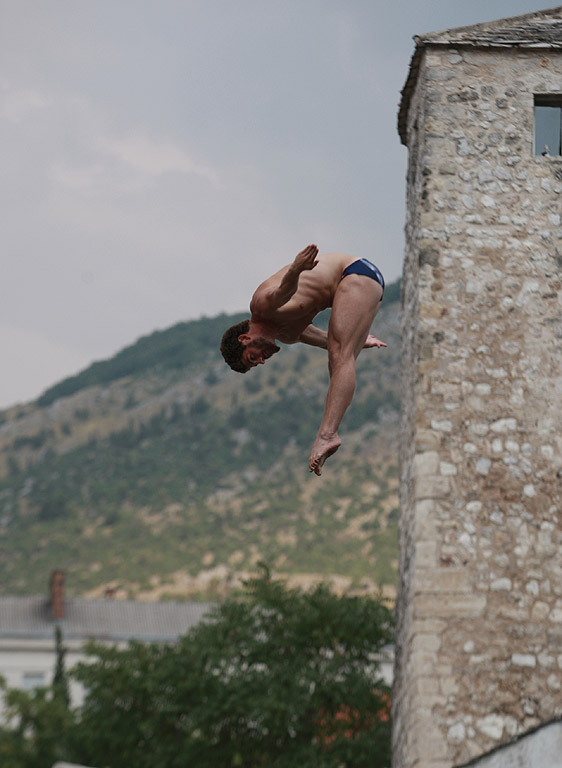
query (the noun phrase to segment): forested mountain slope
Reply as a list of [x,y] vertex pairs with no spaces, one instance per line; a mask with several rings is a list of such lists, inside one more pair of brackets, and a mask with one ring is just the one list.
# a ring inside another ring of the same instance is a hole
[[358,360],[357,394],[341,428],[342,449],[326,463],[321,479],[308,473],[307,458],[320,421],[328,380],[326,351],[301,345],[287,346],[265,365],[243,376],[230,372],[217,349],[223,329],[243,316],[222,316],[183,323],[143,338],[118,354],[51,388],[36,401],[0,413],[0,590],[5,594],[30,594],[44,591],[50,569],[66,569],[68,588],[75,594],[101,594],[109,588],[126,597],[210,597],[234,588],[259,560],[302,583],[329,576],[337,589],[376,590],[381,583],[392,588],[396,577],[396,534],[398,471],[397,444],[399,413],[399,285],[388,286],[374,329],[389,348],[363,351]]

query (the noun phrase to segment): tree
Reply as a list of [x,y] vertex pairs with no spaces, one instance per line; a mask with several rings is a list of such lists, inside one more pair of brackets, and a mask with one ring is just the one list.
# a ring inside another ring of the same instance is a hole
[[68,708],[70,704],[70,696],[67,677],[65,667],[65,660],[66,650],[63,645],[62,632],[60,625],[57,623],[55,631],[56,661],[55,669],[52,686],[53,692],[53,697],[61,700],[63,704]]
[[91,662],[80,665],[75,674],[88,690],[77,727],[76,743],[80,745],[78,759],[89,764],[116,767],[127,764],[142,768],[181,768],[191,764],[203,768],[341,768],[384,768],[390,764],[389,690],[380,678],[375,656],[392,638],[392,613],[383,602],[364,597],[337,597],[323,584],[309,593],[285,588],[265,571],[247,584],[244,595],[228,599],[177,644],[164,646],[133,643],[126,649],[90,646]]
[[128,764],[140,768],[262,768],[385,768],[390,765],[390,692],[379,677],[375,655],[392,639],[392,614],[383,602],[365,597],[336,597],[322,584],[310,593],[285,588],[265,571],[247,584],[244,594],[228,599],[175,645],[132,643],[125,649],[92,644],[89,649],[91,659],[73,673],[87,688],[85,703],[73,712],[68,706],[62,635],[57,632],[57,661],[53,685],[30,692],[9,689],[5,694],[6,724],[0,727],[0,765],[4,768],[49,768],[58,760],[115,768]]
[[6,689],[4,681],[0,680],[0,688],[4,693],[4,723],[0,728],[0,765],[4,768],[50,768],[55,762],[69,758],[73,752],[71,743],[74,727],[74,715],[68,707],[66,699],[54,685],[38,688],[32,691],[25,691],[14,689]]

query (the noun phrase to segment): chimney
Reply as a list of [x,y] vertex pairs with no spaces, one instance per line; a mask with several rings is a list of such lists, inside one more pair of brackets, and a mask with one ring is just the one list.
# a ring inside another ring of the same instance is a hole
[[52,620],[57,621],[64,619],[64,580],[65,576],[63,571],[59,570],[56,570],[51,573],[50,582],[50,600],[51,616]]

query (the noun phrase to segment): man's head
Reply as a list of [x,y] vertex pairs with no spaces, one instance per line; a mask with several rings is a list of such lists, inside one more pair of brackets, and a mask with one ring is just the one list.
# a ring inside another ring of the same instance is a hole
[[271,341],[260,336],[253,336],[250,332],[250,320],[245,320],[227,329],[223,335],[220,347],[223,357],[232,370],[245,374],[251,368],[262,363],[272,355],[279,351],[280,347]]
[[226,363],[230,366],[232,370],[242,373],[246,373],[248,369],[242,361],[242,357],[245,347],[239,340],[239,336],[248,332],[250,321],[246,319],[227,329],[223,335],[221,341],[220,350]]

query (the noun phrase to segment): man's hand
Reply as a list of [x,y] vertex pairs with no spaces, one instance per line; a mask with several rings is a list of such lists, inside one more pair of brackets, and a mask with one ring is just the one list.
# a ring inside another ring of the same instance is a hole
[[297,291],[300,274],[304,271],[313,269],[317,264],[318,249],[316,245],[310,245],[297,254],[293,262],[285,272],[278,287],[270,287],[264,290],[261,285],[254,295],[250,304],[251,313],[266,317],[288,302]]
[[369,334],[364,344],[363,348],[371,348],[376,347],[378,348],[383,347],[387,347],[387,344],[383,342],[374,336]]
[[316,258],[318,254],[318,247],[315,245],[309,245],[298,254],[294,259],[293,266],[299,273],[303,271],[311,270],[316,266],[318,262]]

